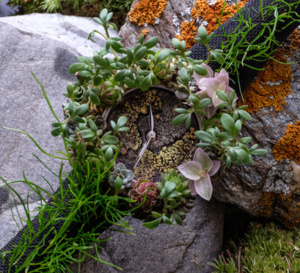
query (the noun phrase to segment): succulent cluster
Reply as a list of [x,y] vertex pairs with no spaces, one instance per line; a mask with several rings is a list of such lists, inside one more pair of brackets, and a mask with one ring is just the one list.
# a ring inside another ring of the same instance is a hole
[[115,188],[117,179],[122,181],[122,185],[120,189],[120,190],[124,190],[126,188],[131,188],[132,186],[132,181],[134,177],[134,175],[132,171],[125,168],[127,167],[122,163],[118,163],[114,168],[114,169],[109,178],[109,183],[111,187]]
[[212,192],[213,188],[211,182],[210,177],[216,174],[220,167],[220,160],[211,160],[210,157],[201,149],[199,148],[195,151],[193,160],[182,164],[178,166],[178,170],[188,179],[192,180],[189,186],[192,195],[199,195],[203,198],[207,200],[211,200]]
[[129,191],[128,196],[132,199],[136,201],[135,203],[130,203],[131,206],[134,207],[140,206],[140,210],[141,209],[146,213],[148,213],[152,211],[153,207],[154,207],[160,204],[159,199],[158,201],[159,193],[158,189],[157,187],[153,181],[143,178],[139,178],[133,185],[132,189]]
[[150,217],[147,218],[144,226],[148,228],[153,228],[157,227],[161,223],[165,223],[171,225],[175,222],[180,225],[182,224],[182,219],[185,215],[185,211],[179,210],[187,201],[190,196],[191,192],[189,185],[190,181],[186,179],[180,174],[179,174],[174,170],[169,174],[161,174],[161,182],[157,182],[156,185],[159,191],[159,195],[158,197],[162,202],[162,213],[152,211]]
[[[175,220],[179,225],[185,213],[179,210],[191,194],[198,194],[207,200],[211,199],[212,191],[211,176],[223,171],[233,164],[239,165],[253,163],[253,155],[263,155],[267,151],[257,148],[257,144],[248,149],[247,145],[252,141],[250,137],[237,138],[244,122],[251,119],[250,115],[244,111],[246,106],[236,107],[237,97],[234,90],[229,86],[229,77],[227,72],[223,69],[215,74],[207,64],[211,61],[215,61],[221,64],[225,63],[223,54],[220,50],[209,48],[209,42],[215,34],[208,34],[203,26],[198,29],[199,38],[194,40],[206,47],[208,52],[206,60],[195,60],[189,57],[190,53],[186,51],[186,43],[175,38],[171,40],[174,49],[156,49],[159,39],[155,37],[145,40],[143,34],[138,40],[136,45],[131,48],[124,48],[120,41],[121,37],[110,37],[108,28],[116,29],[115,24],[109,22],[113,15],[104,9],[95,21],[104,27],[105,35],[95,30],[88,36],[91,40],[97,34],[102,35],[106,40],[106,46],[91,57],[78,57],[78,62],[71,65],[68,71],[77,77],[77,83],[67,85],[67,92],[63,94],[69,99],[64,108],[66,119],[63,123],[53,123],[52,135],[57,136],[61,134],[67,138],[68,147],[73,153],[73,160],[83,166],[89,165],[93,168],[97,167],[114,190],[115,195],[123,194],[130,189],[128,194],[135,202],[132,206],[141,208],[146,213],[152,213],[145,223],[150,229],[161,223],[172,224]],[[123,95],[131,88],[139,88],[143,91],[147,91],[153,85],[157,85],[161,83],[176,91],[175,95],[187,105],[188,109],[180,108],[174,109],[179,115],[175,117],[172,123],[175,127],[185,122],[186,128],[190,127],[193,113],[201,116],[200,130],[195,133],[200,141],[197,145],[203,148],[197,148],[193,161],[187,162],[177,167],[181,174],[174,171],[167,175],[162,175],[162,181],[158,184],[140,177],[132,186],[133,173],[122,164],[113,165],[121,147],[118,136],[120,132],[130,130],[125,125],[127,121],[126,116],[121,116],[116,122],[111,121],[112,131],[108,131],[106,124],[102,117],[103,112],[121,102]],[[154,207],[160,208],[161,212],[153,212]],[[113,172],[107,171],[114,166]]]

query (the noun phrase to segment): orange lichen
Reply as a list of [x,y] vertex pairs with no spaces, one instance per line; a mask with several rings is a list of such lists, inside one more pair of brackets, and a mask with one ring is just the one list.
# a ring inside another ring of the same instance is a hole
[[[219,23],[218,20],[222,24],[225,22],[236,13],[237,13],[237,7],[235,4],[230,6],[223,0],[217,0],[216,3],[210,6],[206,0],[197,0],[194,7],[191,11],[191,16],[192,16],[194,20],[198,20],[203,19],[208,22],[207,31],[209,33],[213,31],[218,27]],[[237,4],[239,9],[245,6],[246,5],[246,1],[244,0]]]
[[139,39],[141,35],[142,35],[146,36],[149,32],[150,31],[146,29],[142,29],[139,35],[138,36]]
[[279,161],[287,158],[296,162],[300,165],[300,121],[296,121],[293,125],[288,124],[286,132],[284,136],[274,145],[273,150],[273,154],[277,161]]
[[[191,47],[196,43],[194,39],[197,33],[197,28],[194,22],[201,19],[203,19],[208,22],[208,26],[206,28],[208,33],[209,33],[216,29],[219,25],[218,20],[221,24],[226,21],[233,15],[238,11],[236,5],[229,6],[224,0],[217,0],[217,2],[211,6],[210,6],[206,0],[197,0],[194,7],[191,11],[191,16],[195,21],[187,22],[186,21],[182,22],[180,29],[180,35],[176,35],[175,37],[182,41],[182,40],[186,40],[186,48],[187,50]],[[241,8],[246,5],[246,0],[241,1],[243,2],[238,3],[238,7]]]
[[270,217],[272,216],[273,208],[274,201],[276,197],[276,194],[272,192],[264,192],[262,196],[259,200],[259,206],[260,208],[256,216]]
[[155,25],[155,18],[160,18],[167,5],[167,1],[165,0],[140,0],[133,8],[129,13],[128,15],[130,22],[137,24],[142,27],[145,23]]
[[298,197],[296,196],[290,190],[290,193],[286,195],[284,193],[264,192],[262,196],[259,201],[259,206],[260,208],[256,215],[257,216],[261,216],[269,218],[275,216],[279,217],[281,221],[287,228],[292,229],[299,226],[300,218],[300,204],[297,200]]
[[292,52],[297,50],[300,46],[300,37],[299,30],[297,29],[290,34],[287,40],[288,43],[284,44],[284,47],[283,45],[285,55],[292,55]]
[[281,219],[281,221],[287,228],[292,229],[293,229],[299,225],[300,219],[300,203],[299,203],[295,200],[298,198],[294,196],[290,190],[290,193],[286,195],[282,193],[278,195],[278,203],[280,208],[283,207],[284,209],[280,211],[279,215]]
[[194,21],[190,22],[185,22],[187,21],[183,22],[182,23],[180,29],[180,36],[176,35],[174,36],[177,38],[182,41],[183,40],[185,40],[186,44],[186,48],[188,49],[193,46],[196,42],[194,39],[197,33],[197,28]]
[[[243,91],[244,103],[240,100],[238,103],[239,106],[244,104],[248,105],[247,111],[250,113],[257,111],[263,107],[268,107],[272,105],[276,111],[281,111],[286,103],[285,99],[288,95],[292,93],[291,86],[291,82],[292,76],[291,69],[289,65],[279,63],[273,60],[269,60],[266,64],[263,71],[260,71],[252,84],[248,86],[244,92]],[[280,49],[275,52],[273,58],[283,63],[288,62],[284,55],[284,51]]]

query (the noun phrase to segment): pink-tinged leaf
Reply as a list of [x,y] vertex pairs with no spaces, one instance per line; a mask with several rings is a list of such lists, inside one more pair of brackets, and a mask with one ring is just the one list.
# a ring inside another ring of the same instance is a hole
[[217,107],[217,105],[224,102],[225,101],[221,100],[217,95],[215,91],[212,96],[212,102],[214,107]]
[[212,160],[213,164],[213,166],[208,173],[211,177],[212,176],[217,173],[217,172],[219,169],[221,165],[221,162],[218,160]]
[[[234,89],[229,86],[226,86],[225,93],[229,96],[232,91],[234,91]],[[239,98],[237,96],[236,94],[236,98]]]
[[193,78],[194,77],[197,83],[203,78],[206,78],[208,76],[204,76],[197,74],[194,70],[193,74]]
[[219,86],[220,82],[214,78],[202,78],[198,83],[197,81],[198,88],[203,91],[207,91],[208,96],[211,98],[213,93],[217,88]]
[[200,163],[195,161],[191,161],[184,163],[180,165],[177,167],[179,171],[180,171],[182,175],[188,179],[193,180],[198,180],[200,177],[200,171],[202,171],[202,167]]
[[217,108],[212,105],[211,106],[207,106],[207,107],[203,109],[206,113],[208,118],[210,118],[216,113],[217,109]]
[[[208,171],[213,167],[213,163],[211,159],[209,157],[201,148],[197,148],[194,154],[194,156],[193,160],[200,163],[203,169]],[[192,179],[195,180],[197,179]]]
[[189,184],[189,188],[191,191],[191,195],[195,196],[196,194],[197,196],[197,193],[195,189],[195,186],[194,181],[191,181]]
[[207,174],[206,176],[202,177],[198,180],[194,181],[194,185],[195,189],[199,196],[200,196],[204,199],[208,201],[210,200],[212,195],[213,189],[210,178],[211,177]]
[[201,100],[205,98],[210,98],[207,94],[207,92],[205,91],[199,91],[201,92],[197,92],[196,94],[199,98]]
[[204,77],[213,77],[213,71],[210,66],[206,64],[202,64],[202,66],[206,68],[207,72],[207,75]]
[[227,87],[229,84],[229,75],[226,71],[226,70],[222,68],[220,72],[219,73],[215,73],[215,78],[219,80],[220,82],[224,82]]

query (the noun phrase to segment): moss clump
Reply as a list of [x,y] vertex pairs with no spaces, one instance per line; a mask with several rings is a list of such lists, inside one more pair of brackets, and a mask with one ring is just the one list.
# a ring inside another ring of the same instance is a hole
[[[240,260],[237,253],[234,254],[231,259],[225,260],[224,255],[220,256],[219,260],[215,260],[215,263],[211,264],[215,269],[214,273],[238,273],[238,271],[246,273],[256,272],[257,273],[262,272],[267,273],[300,272],[300,230],[298,229],[291,231],[286,230],[277,226],[273,223],[269,223],[264,226],[256,223],[251,223],[245,238],[242,243],[242,249]],[[240,265],[238,267],[238,260]]]

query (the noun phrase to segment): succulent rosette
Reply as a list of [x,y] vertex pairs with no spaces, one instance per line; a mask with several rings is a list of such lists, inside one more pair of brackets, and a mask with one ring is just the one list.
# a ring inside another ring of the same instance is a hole
[[143,203],[144,202],[144,203],[140,208],[146,213],[152,212],[152,208],[160,204],[158,199],[159,195],[159,192],[157,187],[153,181],[143,178],[139,178],[133,185],[132,189],[129,191],[128,196],[132,199],[137,201],[133,203],[130,203],[131,206],[135,207]]
[[[229,85],[229,75],[224,68],[218,73],[214,74],[210,66],[206,64],[202,64],[203,68],[204,66],[208,73],[204,76],[198,74],[194,71],[193,75],[195,79],[197,85],[200,91],[196,93],[200,98],[201,100],[205,98],[211,98],[213,103],[206,107],[206,112],[209,119],[217,110],[217,106],[224,101],[217,96],[217,91],[225,92],[224,93],[229,96],[232,91],[234,91]],[[235,101],[239,98],[235,95]]]
[[219,160],[211,160],[207,154],[200,148],[197,148],[194,155],[193,160],[182,164],[178,166],[178,170],[180,171],[183,176],[191,180],[189,186],[192,195],[200,195],[204,199],[209,201],[212,195],[213,189],[210,177],[216,174],[220,167],[221,163]]

